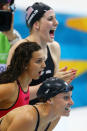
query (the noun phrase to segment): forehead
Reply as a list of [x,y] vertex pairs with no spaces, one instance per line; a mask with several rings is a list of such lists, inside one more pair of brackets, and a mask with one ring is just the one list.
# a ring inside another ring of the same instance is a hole
[[55,14],[54,10],[51,9],[51,10],[46,11],[44,14],[44,16],[48,17],[51,16],[55,16]]
[[72,91],[68,91],[70,92],[66,92],[60,93],[57,95],[58,97],[68,95],[68,96],[72,96]]
[[32,54],[32,58],[44,58],[45,57],[44,53],[42,49],[41,49],[37,51],[34,51]]

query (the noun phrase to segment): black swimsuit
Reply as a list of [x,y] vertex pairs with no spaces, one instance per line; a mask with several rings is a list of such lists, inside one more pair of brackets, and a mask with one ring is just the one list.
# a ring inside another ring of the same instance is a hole
[[[37,110],[36,106],[33,106],[37,112],[38,118],[36,126],[35,131],[37,131],[39,126],[40,121],[40,117],[38,109]],[[50,121],[49,123],[44,131],[47,131],[51,123]]]

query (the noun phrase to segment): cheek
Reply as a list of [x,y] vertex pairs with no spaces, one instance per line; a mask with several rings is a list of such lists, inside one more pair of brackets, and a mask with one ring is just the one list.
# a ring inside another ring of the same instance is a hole
[[65,105],[63,103],[59,102],[58,104],[57,102],[56,109],[60,115],[63,115],[65,109]]
[[50,29],[52,25],[51,23],[46,23],[44,24],[43,22],[40,29],[43,31],[49,31],[46,29]]
[[[63,111],[65,109],[66,103],[66,102],[62,100],[63,101],[61,101],[58,103],[60,106],[61,111]],[[62,104],[60,104],[60,103],[61,103]]]
[[32,74],[38,71],[39,68],[40,70],[40,66],[38,65],[33,64],[29,67],[28,71]]
[[29,76],[29,77],[33,78],[33,77],[35,74],[35,69],[31,67],[32,68],[29,68],[27,72]]
[[51,29],[52,27],[52,23],[50,22],[51,23],[47,23],[45,27],[47,29]]

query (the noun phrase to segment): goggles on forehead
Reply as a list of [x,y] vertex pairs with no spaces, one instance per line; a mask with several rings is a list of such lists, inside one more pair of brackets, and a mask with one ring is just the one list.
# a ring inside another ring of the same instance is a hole
[[73,90],[73,86],[71,85],[64,87],[59,90],[59,93],[72,91]]

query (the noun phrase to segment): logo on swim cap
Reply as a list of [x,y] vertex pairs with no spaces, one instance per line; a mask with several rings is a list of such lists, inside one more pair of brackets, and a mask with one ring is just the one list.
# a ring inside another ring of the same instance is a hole
[[31,21],[38,12],[38,10],[35,10],[31,16],[30,17],[28,21],[28,23],[29,25]]
[[51,89],[47,89],[45,92],[45,94],[49,94],[48,93],[50,90]]
[[26,19],[28,20],[31,14],[34,10],[32,7],[29,7],[27,10]]
[[[51,7],[49,7],[49,6],[41,2],[37,2],[35,3],[32,6],[30,6],[26,9],[26,23],[28,27],[31,27],[31,29],[33,25],[36,21],[39,21],[40,19],[44,15],[45,12],[51,9]],[[27,13],[30,12],[28,16]],[[33,9],[33,12],[32,9]],[[31,8],[30,8],[31,7]],[[28,17],[29,16],[29,17]]]

